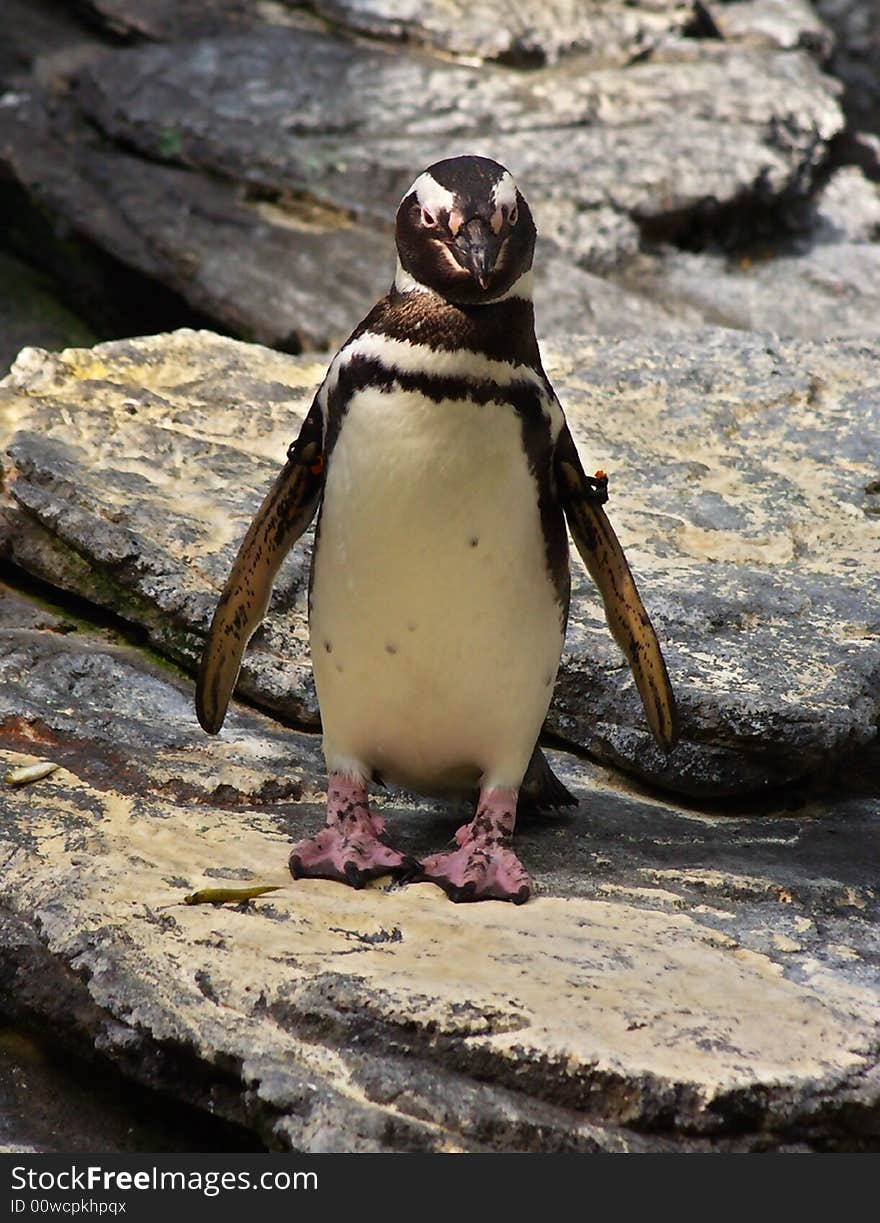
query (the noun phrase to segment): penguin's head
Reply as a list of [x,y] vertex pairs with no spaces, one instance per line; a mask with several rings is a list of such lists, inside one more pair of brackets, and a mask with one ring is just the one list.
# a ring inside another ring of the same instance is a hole
[[420,174],[404,197],[396,214],[396,240],[400,265],[397,288],[428,288],[454,303],[466,305],[487,304],[503,296],[531,268],[536,232],[531,213],[511,174],[501,164],[483,157],[467,155],[436,162]]

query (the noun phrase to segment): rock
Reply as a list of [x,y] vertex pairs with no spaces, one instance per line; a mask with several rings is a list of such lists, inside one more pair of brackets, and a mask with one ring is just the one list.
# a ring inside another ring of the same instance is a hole
[[[79,1013],[68,1029],[75,1027],[81,1043],[88,1042],[87,1053],[72,1057],[71,1041],[59,1047],[57,1033],[44,1040],[35,1029],[46,1029],[46,1017],[31,1015],[28,1025],[11,1022],[12,1011],[21,1013],[21,998],[11,998],[2,984],[3,1028],[0,1040],[0,1148],[5,1156],[13,1152],[34,1154],[143,1153],[249,1152],[266,1150],[253,1134],[231,1126],[203,1111],[185,1107],[181,1101],[141,1088],[131,1078],[124,1082],[117,1071],[96,1053],[94,1035]],[[24,968],[32,980],[42,971],[41,996],[47,1000],[51,982],[74,1007],[82,1002],[83,984],[45,950],[33,928],[7,915],[0,915],[0,940],[8,979]]]
[[[150,280],[169,286],[191,311],[212,311],[222,299],[226,324],[245,334],[292,350],[339,341],[376,298],[376,286],[390,281],[393,271],[390,239],[379,250],[331,209],[323,211],[330,220],[311,222],[306,208],[301,224],[294,215],[278,223],[266,220],[264,203],[243,203],[235,186],[215,183],[177,167],[143,165],[139,159],[123,152],[115,166],[87,140],[80,148],[82,174],[77,183],[69,144],[52,133],[30,100],[22,97],[13,109],[19,115],[26,111],[34,119],[32,169],[39,177],[48,202],[77,184],[66,220],[75,233]],[[328,242],[337,256],[349,251],[349,271],[342,280],[330,262]],[[321,311],[315,307],[316,284],[324,287]],[[166,313],[180,308],[166,302]]]
[[235,711],[220,741],[195,732],[191,683],[173,668],[154,664],[109,632],[102,636],[81,620],[49,613],[0,586],[0,634],[4,639],[3,682],[0,715],[6,743],[36,747],[85,781],[135,797],[156,788],[172,800],[232,807],[275,803],[319,790],[323,764],[316,736],[299,735],[244,710]]
[[0,283],[4,287],[0,297],[0,374],[5,374],[18,352],[26,346],[38,346],[53,349],[92,344],[97,338],[81,320],[58,301],[51,284],[46,278],[24,264],[0,251]]
[[579,51],[590,65],[624,64],[648,55],[672,35],[683,35],[694,22],[694,5],[688,0],[648,0],[636,6],[614,0],[544,0],[543,4],[518,7],[499,0],[484,0],[477,4],[454,0],[342,0],[311,0],[311,9],[336,24],[375,37],[403,41],[462,56],[532,67],[554,62],[565,54]]
[[0,105],[10,105],[8,94],[36,79],[47,85],[52,84],[56,65],[69,72],[86,61],[89,56],[104,49],[103,44],[68,11],[69,6],[59,6],[50,0],[4,0],[4,28],[0,51]]
[[[697,59],[686,56],[586,74],[576,64],[529,75],[441,63],[413,54],[396,54],[291,30],[272,29],[169,48],[160,46],[120,50],[87,67],[76,80],[78,106],[110,137],[153,157],[206,170],[268,190],[302,192],[359,217],[390,222],[402,194],[420,167],[473,141],[491,142],[526,184],[540,222],[543,202],[571,208],[570,228],[578,212],[607,208],[625,216],[685,211],[709,195],[723,201],[746,191],[761,177],[768,189],[783,192],[841,126],[832,87],[807,56],[721,47]],[[620,250],[621,235],[611,232],[603,239],[609,255]],[[291,61],[302,65],[294,80],[289,71]],[[727,132],[723,147],[718,147],[717,128]],[[583,231],[593,228],[589,215],[579,223]]]
[[843,81],[845,88],[844,96],[852,127],[855,132],[865,131],[880,134],[880,82],[876,69],[880,52],[880,12],[874,0],[814,0],[816,10],[835,35],[836,47],[830,66],[835,75]]
[[580,331],[617,337],[656,333],[678,332],[701,325],[703,317],[699,307],[671,295],[665,300],[661,291],[655,300],[644,291],[641,279],[626,274],[599,276],[572,265],[556,245],[545,241],[540,250],[542,274],[536,278],[534,297],[538,334],[543,338],[565,333],[575,320]]
[[725,40],[760,46],[772,46],[782,49],[807,48],[824,61],[831,53],[834,41],[831,32],[817,14],[809,0],[715,0],[706,0],[702,7],[720,37]]
[[88,11],[89,19],[106,30],[113,37],[126,39],[173,40],[249,22],[257,6],[250,0],[80,0],[80,7]]
[[880,227],[880,185],[867,179],[862,171],[854,166],[845,166],[834,172],[822,193],[817,205],[818,230],[826,242],[875,243]]
[[681,318],[682,307],[726,327],[805,338],[880,335],[880,245],[875,238],[880,229],[880,189],[855,166],[845,166],[835,171],[816,202],[808,233],[788,242],[786,251],[776,248],[771,254],[760,248],[723,257],[709,252],[695,252],[666,249],[661,255],[644,255],[633,262],[621,278],[623,284],[653,299],[673,320]]
[[[335,346],[387,286],[394,267],[391,224],[398,201],[420,167],[473,146],[511,165],[526,190],[543,236],[538,265],[542,296],[570,304],[547,313],[548,325],[569,333],[594,316],[594,276],[608,274],[632,260],[647,235],[680,236],[712,205],[720,227],[759,199],[769,218],[809,197],[830,143],[843,126],[833,87],[807,53],[684,38],[665,43],[656,58],[588,72],[577,57],[534,72],[442,61],[414,51],[389,49],[299,29],[258,24],[253,28],[165,44],[119,47],[69,73],[63,90],[18,89],[0,111],[0,166],[47,214],[94,248],[164,287],[178,303],[225,330],[290,351]],[[640,314],[672,326],[692,320],[694,307],[641,302]],[[603,289],[621,316],[637,285]],[[562,294],[548,273],[575,265]],[[651,10],[620,5],[613,10],[640,22]]]
[[[683,741],[668,758],[653,746],[634,687],[578,561],[567,647],[547,728],[561,741],[677,794],[713,798],[813,785],[817,776],[854,776],[877,743],[880,624],[877,436],[880,347],[867,339],[816,344],[706,330],[685,337],[558,340],[545,345],[545,364],[564,405],[588,471],[601,466],[612,473],[610,510],[660,634],[683,715]],[[0,389],[3,446],[7,453],[5,549],[10,560],[46,581],[92,600],[144,628],[152,646],[189,669],[194,668],[221,588],[244,530],[281,463],[325,368],[326,359],[290,358],[207,334],[183,332],[55,355],[26,349]],[[290,724],[314,728],[318,718],[308,656],[305,612],[309,540],[285,562],[268,617],[246,656],[238,692]]]
[[[431,885],[356,891],[320,881],[292,882],[286,872],[286,844],[323,820],[317,739],[281,729],[254,711],[234,706],[221,738],[208,740],[194,722],[190,682],[117,639],[0,589],[0,763],[3,769],[47,757],[63,765],[45,781],[4,794],[0,1008],[115,1066],[128,1077],[252,1130],[271,1148],[292,1150],[651,1151],[870,1149],[877,1135],[878,858],[880,811],[875,798],[820,801],[788,814],[709,816],[638,795],[607,771],[554,752],[553,765],[587,805],[581,813],[525,824],[518,843],[541,891],[528,905],[453,905]],[[392,793],[377,801],[403,844],[419,855],[446,840],[462,812]],[[279,890],[242,906],[183,905],[195,889],[273,883]]]
[[[773,338],[706,331],[668,340],[611,343],[580,340],[546,348],[548,368],[587,461],[613,472],[611,515],[643,584],[685,711],[686,739],[666,761],[654,757],[633,715],[621,717],[620,690],[594,687],[591,671],[614,665],[599,618],[587,614],[589,591],[578,570],[574,617],[549,725],[566,740],[612,760],[619,745],[621,763],[684,794],[732,793],[789,783],[864,751],[877,741],[879,608],[871,579],[880,546],[873,501],[876,419],[877,346],[865,341],[819,345],[782,343]],[[600,725],[606,692],[616,728],[606,737]],[[588,705],[600,728],[587,729]]]
[[[247,349],[207,336],[218,393],[232,409],[224,421],[213,420],[204,395],[203,372],[185,364],[193,341],[181,337],[167,350],[163,341],[114,346],[116,354],[130,353],[130,386],[119,383],[100,426],[114,453],[97,462],[96,437],[75,432],[98,422],[91,410],[72,412],[55,400],[59,433],[55,441],[32,434],[31,439],[52,466],[57,458],[66,466],[62,484],[73,497],[71,526],[77,538],[89,538],[96,565],[84,560],[65,529],[66,542],[40,527],[14,546],[17,529],[5,537],[20,562],[41,577],[110,608],[148,629],[153,644],[176,660],[192,665],[200,650],[199,628],[204,631],[235,546],[236,525],[242,522],[242,495],[254,513],[284,451],[276,429],[297,430],[296,404],[307,399],[323,367],[272,356],[256,383],[240,362]],[[299,609],[294,617],[288,613],[276,642],[287,656],[260,657],[251,690],[290,721],[315,723],[317,715],[306,651],[305,626]],[[97,395],[109,370],[96,349],[67,356],[68,365],[55,367],[61,381],[72,373],[85,400]],[[279,583],[278,605],[304,595],[307,560],[299,552],[291,557]],[[168,397],[168,389],[183,380],[195,380],[190,411]],[[32,349],[32,372],[48,391],[55,377]],[[91,456],[79,473],[68,462],[84,446]],[[247,420],[248,449],[241,451],[230,439],[241,434],[243,418]],[[182,503],[180,479],[196,479]],[[221,499],[219,507],[202,483],[205,479]],[[248,691],[251,665],[246,666],[242,691]],[[299,637],[298,659],[290,654],[291,643]],[[181,534],[177,519],[182,510],[187,521]],[[232,393],[234,380],[242,374],[237,398]],[[16,364],[20,374],[27,368],[27,356]],[[37,501],[44,496],[34,485]]]

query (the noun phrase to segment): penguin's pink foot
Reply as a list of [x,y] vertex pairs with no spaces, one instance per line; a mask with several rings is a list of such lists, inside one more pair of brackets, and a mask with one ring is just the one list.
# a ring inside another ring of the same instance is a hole
[[414,862],[387,844],[383,839],[384,821],[370,812],[364,781],[332,773],[328,781],[328,814],[326,827],[316,835],[294,845],[289,856],[289,869],[294,878],[308,877],[332,879],[360,888],[369,880],[385,874],[411,872]]
[[459,828],[455,836],[458,849],[433,855],[423,860],[413,882],[430,881],[442,888],[454,902],[466,902],[490,899],[508,900],[520,905],[529,899],[532,886],[528,874],[511,847],[518,793],[508,788],[482,791],[477,812],[472,823]]

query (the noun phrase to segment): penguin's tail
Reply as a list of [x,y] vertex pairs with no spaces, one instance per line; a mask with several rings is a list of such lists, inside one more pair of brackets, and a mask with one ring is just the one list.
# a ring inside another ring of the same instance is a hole
[[518,815],[524,812],[533,813],[537,811],[568,806],[578,806],[578,801],[554,773],[540,747],[536,746],[520,788],[518,806]]

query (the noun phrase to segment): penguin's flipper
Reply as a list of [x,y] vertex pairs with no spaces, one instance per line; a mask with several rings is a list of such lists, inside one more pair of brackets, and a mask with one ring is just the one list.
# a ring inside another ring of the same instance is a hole
[[214,615],[200,665],[196,688],[196,712],[200,724],[208,733],[215,734],[221,729],[247,644],[267,611],[275,576],[286,555],[311,522],[323,490],[322,416],[315,400],[296,441],[290,446],[287,462],[261,505],[240,547]]
[[629,662],[655,741],[668,752],[677,742],[679,734],[676,703],[659,643],[620,544],[601,504],[604,499],[604,485],[586,477],[570,432],[566,426],[559,438],[554,459],[557,487],[572,537],[586,567],[602,596],[607,622],[616,641]]

